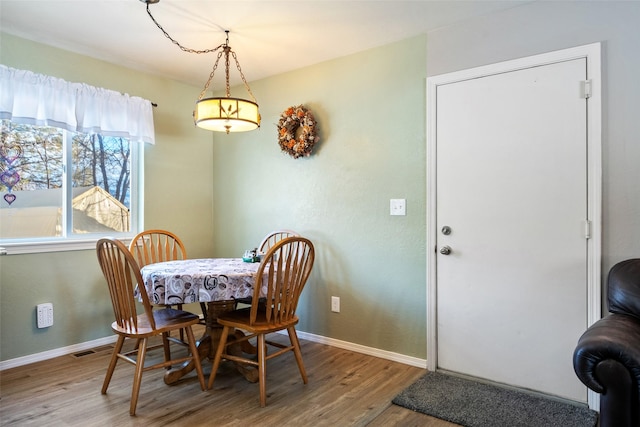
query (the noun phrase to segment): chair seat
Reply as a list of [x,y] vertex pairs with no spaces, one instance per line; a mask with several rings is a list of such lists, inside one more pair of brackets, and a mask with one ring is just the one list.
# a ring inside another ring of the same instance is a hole
[[143,313],[137,316],[138,325],[138,329],[134,331],[118,326],[117,322],[113,322],[111,326],[115,333],[129,337],[142,338],[160,334],[159,333],[186,327],[199,323],[199,316],[195,314],[181,310],[177,310],[170,308],[158,310],[152,311],[156,326],[155,330],[151,328],[147,315]]
[[285,329],[298,323],[299,319],[295,314],[291,319],[285,322],[274,323],[273,321],[267,321],[265,312],[258,312],[256,319],[253,325],[250,324],[250,319],[251,307],[231,311],[220,315],[217,320],[220,325],[238,328],[257,333],[266,333],[278,331]]

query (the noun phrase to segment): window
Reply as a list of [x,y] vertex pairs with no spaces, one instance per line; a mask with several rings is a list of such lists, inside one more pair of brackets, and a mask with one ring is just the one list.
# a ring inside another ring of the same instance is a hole
[[0,238],[4,244],[29,241],[41,243],[64,240],[74,241],[86,239],[92,235],[131,236],[137,231],[138,217],[138,175],[141,171],[138,144],[130,144],[126,138],[72,132],[53,127],[18,124],[2,119],[1,124],[0,157],[0,193],[4,196],[0,203]]
[[132,237],[142,226],[142,209],[143,143],[155,143],[151,101],[137,97],[80,83],[72,83],[56,78],[0,65],[0,208],[0,253],[20,253],[93,248],[97,238],[107,235],[124,238]]

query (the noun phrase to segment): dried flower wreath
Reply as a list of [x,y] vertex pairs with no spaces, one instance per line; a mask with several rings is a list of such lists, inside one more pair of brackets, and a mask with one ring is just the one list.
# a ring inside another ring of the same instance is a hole
[[282,150],[295,158],[311,155],[314,145],[318,142],[319,138],[316,133],[316,122],[311,111],[301,105],[288,107],[281,115],[278,124],[278,141]]

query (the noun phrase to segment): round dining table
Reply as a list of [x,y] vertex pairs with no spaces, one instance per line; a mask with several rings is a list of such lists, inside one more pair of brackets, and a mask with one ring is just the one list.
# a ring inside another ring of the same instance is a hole
[[252,296],[255,276],[259,263],[244,262],[241,258],[209,258],[205,259],[195,259],[177,260],[145,265],[141,270],[146,289],[152,303],[166,305],[184,304],[201,302],[228,301]]
[[[214,358],[222,328],[217,322],[217,317],[222,313],[236,308],[236,299],[253,297],[255,277],[260,263],[245,262],[240,258],[208,258],[169,261],[145,265],[141,270],[144,286],[151,303],[157,305],[170,305],[196,303],[206,303],[205,321],[206,327],[205,332],[197,344],[201,360]],[[173,384],[193,369],[193,362],[177,369],[168,370],[164,379],[166,384]],[[236,364],[239,371],[251,382],[257,382],[257,370],[252,367]],[[246,341],[242,346],[232,350],[238,352],[255,353],[255,348]],[[234,331],[237,336],[243,335],[242,331]],[[262,290],[261,295],[264,295],[266,290]]]

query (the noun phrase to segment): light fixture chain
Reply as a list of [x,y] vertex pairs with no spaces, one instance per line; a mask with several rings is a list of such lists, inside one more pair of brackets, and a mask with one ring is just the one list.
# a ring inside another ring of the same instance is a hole
[[[229,30],[225,30],[226,36],[226,41],[213,49],[199,50],[188,48],[183,46],[169,35],[153,16],[148,5],[157,3],[161,0],[139,0],[146,4],[147,13],[153,22],[169,40],[183,51],[188,53],[203,54],[217,52],[216,60],[207,80],[198,98],[193,114],[194,124],[201,128],[214,131],[235,132],[242,132],[259,128],[261,119],[258,109],[257,102],[245,78],[236,55],[229,45]],[[223,53],[225,57],[226,100],[220,97],[204,98],[211,84]],[[232,98],[230,91],[230,77],[229,73],[230,65],[230,52],[233,57],[245,87],[253,102],[240,98]]]
[[[239,71],[242,80],[247,91],[250,95],[253,101],[257,103],[257,102],[249,86],[241,69],[236,53],[232,51],[231,53],[236,63],[237,70]],[[227,66],[227,73],[228,71],[228,64]],[[228,81],[228,76],[227,78],[227,83]]]
[[230,97],[230,93],[229,72],[229,52],[231,48],[228,45],[228,41],[227,44],[224,49],[225,55],[225,61],[226,93],[226,97],[228,98]]
[[219,61],[222,55],[223,51],[219,51],[215,62],[212,70],[207,81],[206,82],[204,87],[201,93],[200,94],[198,99],[201,100],[204,96],[209,87],[212,80],[214,76],[214,74],[218,66]]
[[222,44],[212,49],[198,50],[192,49],[181,45],[177,40],[173,39],[155,19],[151,13],[149,7],[149,3],[148,1],[146,9],[148,14],[152,20],[155,24],[172,43],[178,46],[181,50],[189,53],[202,54],[211,53],[219,50],[223,45]]

